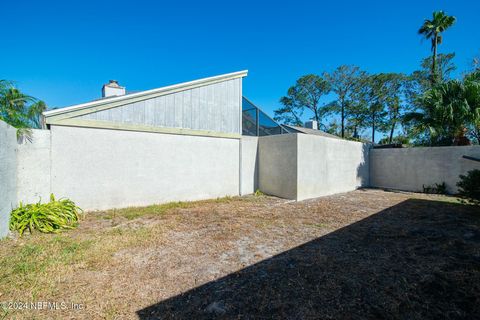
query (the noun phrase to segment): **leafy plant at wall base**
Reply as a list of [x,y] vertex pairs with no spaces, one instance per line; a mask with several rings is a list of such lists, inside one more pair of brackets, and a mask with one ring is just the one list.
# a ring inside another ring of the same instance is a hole
[[261,191],[259,190],[261,189],[257,189],[254,194],[254,196],[259,197],[266,195]]
[[467,175],[460,175],[460,181],[456,184],[459,189],[459,195],[466,200],[465,202],[473,203],[480,206],[480,170],[476,169],[468,172]]
[[32,233],[34,229],[44,233],[55,233],[65,229],[72,229],[77,226],[81,214],[83,210],[76,206],[74,202],[68,199],[64,199],[56,200],[52,193],[50,197],[50,202],[44,203],[39,202],[34,204],[26,204],[20,203],[19,207],[12,211],[10,222],[10,230],[17,231],[22,235],[27,228]]
[[446,194],[446,186],[445,182],[443,182],[439,184],[435,183],[434,185],[426,185],[428,186],[423,185],[423,192],[429,194]]

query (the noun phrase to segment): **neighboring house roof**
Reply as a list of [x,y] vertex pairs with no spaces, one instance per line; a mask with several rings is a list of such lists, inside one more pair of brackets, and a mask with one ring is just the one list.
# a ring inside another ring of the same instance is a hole
[[181,91],[217,83],[247,76],[248,70],[241,71],[192,81],[145,91],[107,98],[97,100],[86,103],[71,106],[47,111],[43,113],[48,124],[52,119],[67,118],[78,115],[79,113],[84,114],[87,109],[94,111],[100,110],[144,100],[153,98]]
[[335,135],[324,132],[324,131],[312,129],[296,126],[286,125],[282,125],[287,128],[287,131],[289,129],[295,133],[299,133],[315,135],[321,136],[338,139],[342,139],[341,138]]

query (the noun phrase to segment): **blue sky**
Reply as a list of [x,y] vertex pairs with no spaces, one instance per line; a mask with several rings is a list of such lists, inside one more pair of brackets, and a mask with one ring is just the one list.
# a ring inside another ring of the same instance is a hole
[[324,1],[190,1],[57,1],[3,1],[0,25],[4,33],[0,47],[0,78],[13,80],[26,92],[45,101],[52,107],[60,107],[93,100],[100,96],[101,85],[111,79],[116,79],[129,90],[143,90],[214,75],[248,69],[250,74],[244,81],[244,94],[270,114],[279,106],[278,100],[300,75],[330,71],[340,64],[354,64],[369,72],[411,72],[417,68],[420,60],[431,52],[429,42],[420,40],[417,31],[424,18],[430,17],[433,10],[444,10],[458,19],[456,25],[445,33],[440,52],[457,52],[458,75],[470,66],[473,57],[480,56],[480,23],[478,19],[480,1]]

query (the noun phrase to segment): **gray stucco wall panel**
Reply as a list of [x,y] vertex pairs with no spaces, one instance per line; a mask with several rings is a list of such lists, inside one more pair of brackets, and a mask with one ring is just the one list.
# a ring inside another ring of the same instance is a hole
[[255,192],[258,188],[258,138],[256,137],[243,136],[241,140],[241,195],[251,194]]
[[8,125],[4,122],[0,120],[0,238],[5,237],[9,231],[9,223],[11,210],[17,205],[16,190],[16,161],[17,163],[16,154],[17,141],[16,136],[16,129]]
[[50,130],[32,130],[31,140],[25,139],[17,145],[17,198],[18,202],[29,203],[33,203],[41,200],[48,203],[51,189],[50,181],[51,165],[50,152],[51,148],[50,141]]
[[271,136],[259,137],[258,141],[259,145],[259,189],[264,193],[288,199],[297,199],[297,134],[284,134]]
[[339,139],[310,135],[298,134],[298,181],[297,200],[300,200],[339,193],[351,191],[363,186],[368,186],[369,182],[369,146],[361,143]]
[[300,200],[328,195],[336,193],[351,191],[363,186],[369,186],[369,146],[361,143],[312,135],[300,134],[286,134],[259,138],[259,184],[260,190],[266,193],[289,199]]
[[456,193],[457,189],[456,184],[459,180],[459,174],[465,174],[472,169],[480,169],[480,163],[462,158],[463,155],[467,155],[480,158],[480,146],[465,146],[461,147],[424,147],[393,149],[373,149],[370,155],[371,159],[371,186],[375,187],[395,189],[409,191],[423,191],[423,185],[433,185],[439,183],[446,182],[448,193]]
[[83,208],[88,210],[138,206],[175,201],[196,200],[237,195],[239,191],[239,139],[216,138],[114,130],[52,126],[52,192],[57,196],[70,198]]

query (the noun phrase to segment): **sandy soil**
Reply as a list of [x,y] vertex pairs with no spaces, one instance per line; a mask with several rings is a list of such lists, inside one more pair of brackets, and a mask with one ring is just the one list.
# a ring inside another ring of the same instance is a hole
[[[112,249],[104,252],[105,258],[90,264],[87,258],[65,266],[70,271],[55,279],[55,290],[52,297],[39,295],[40,299],[81,303],[82,310],[32,311],[14,313],[14,317],[79,318],[139,319],[256,319],[260,318],[305,319],[364,319],[377,318],[412,319],[467,319],[480,318],[480,213],[478,208],[446,202],[444,197],[366,189],[348,193],[299,202],[289,201],[268,196],[238,198],[222,201],[201,202],[185,208],[173,209],[162,215],[148,214],[129,220],[121,216],[104,218],[109,212],[90,213],[79,229],[68,233],[68,237],[80,242],[91,241]],[[102,234],[114,235],[105,243]]]

